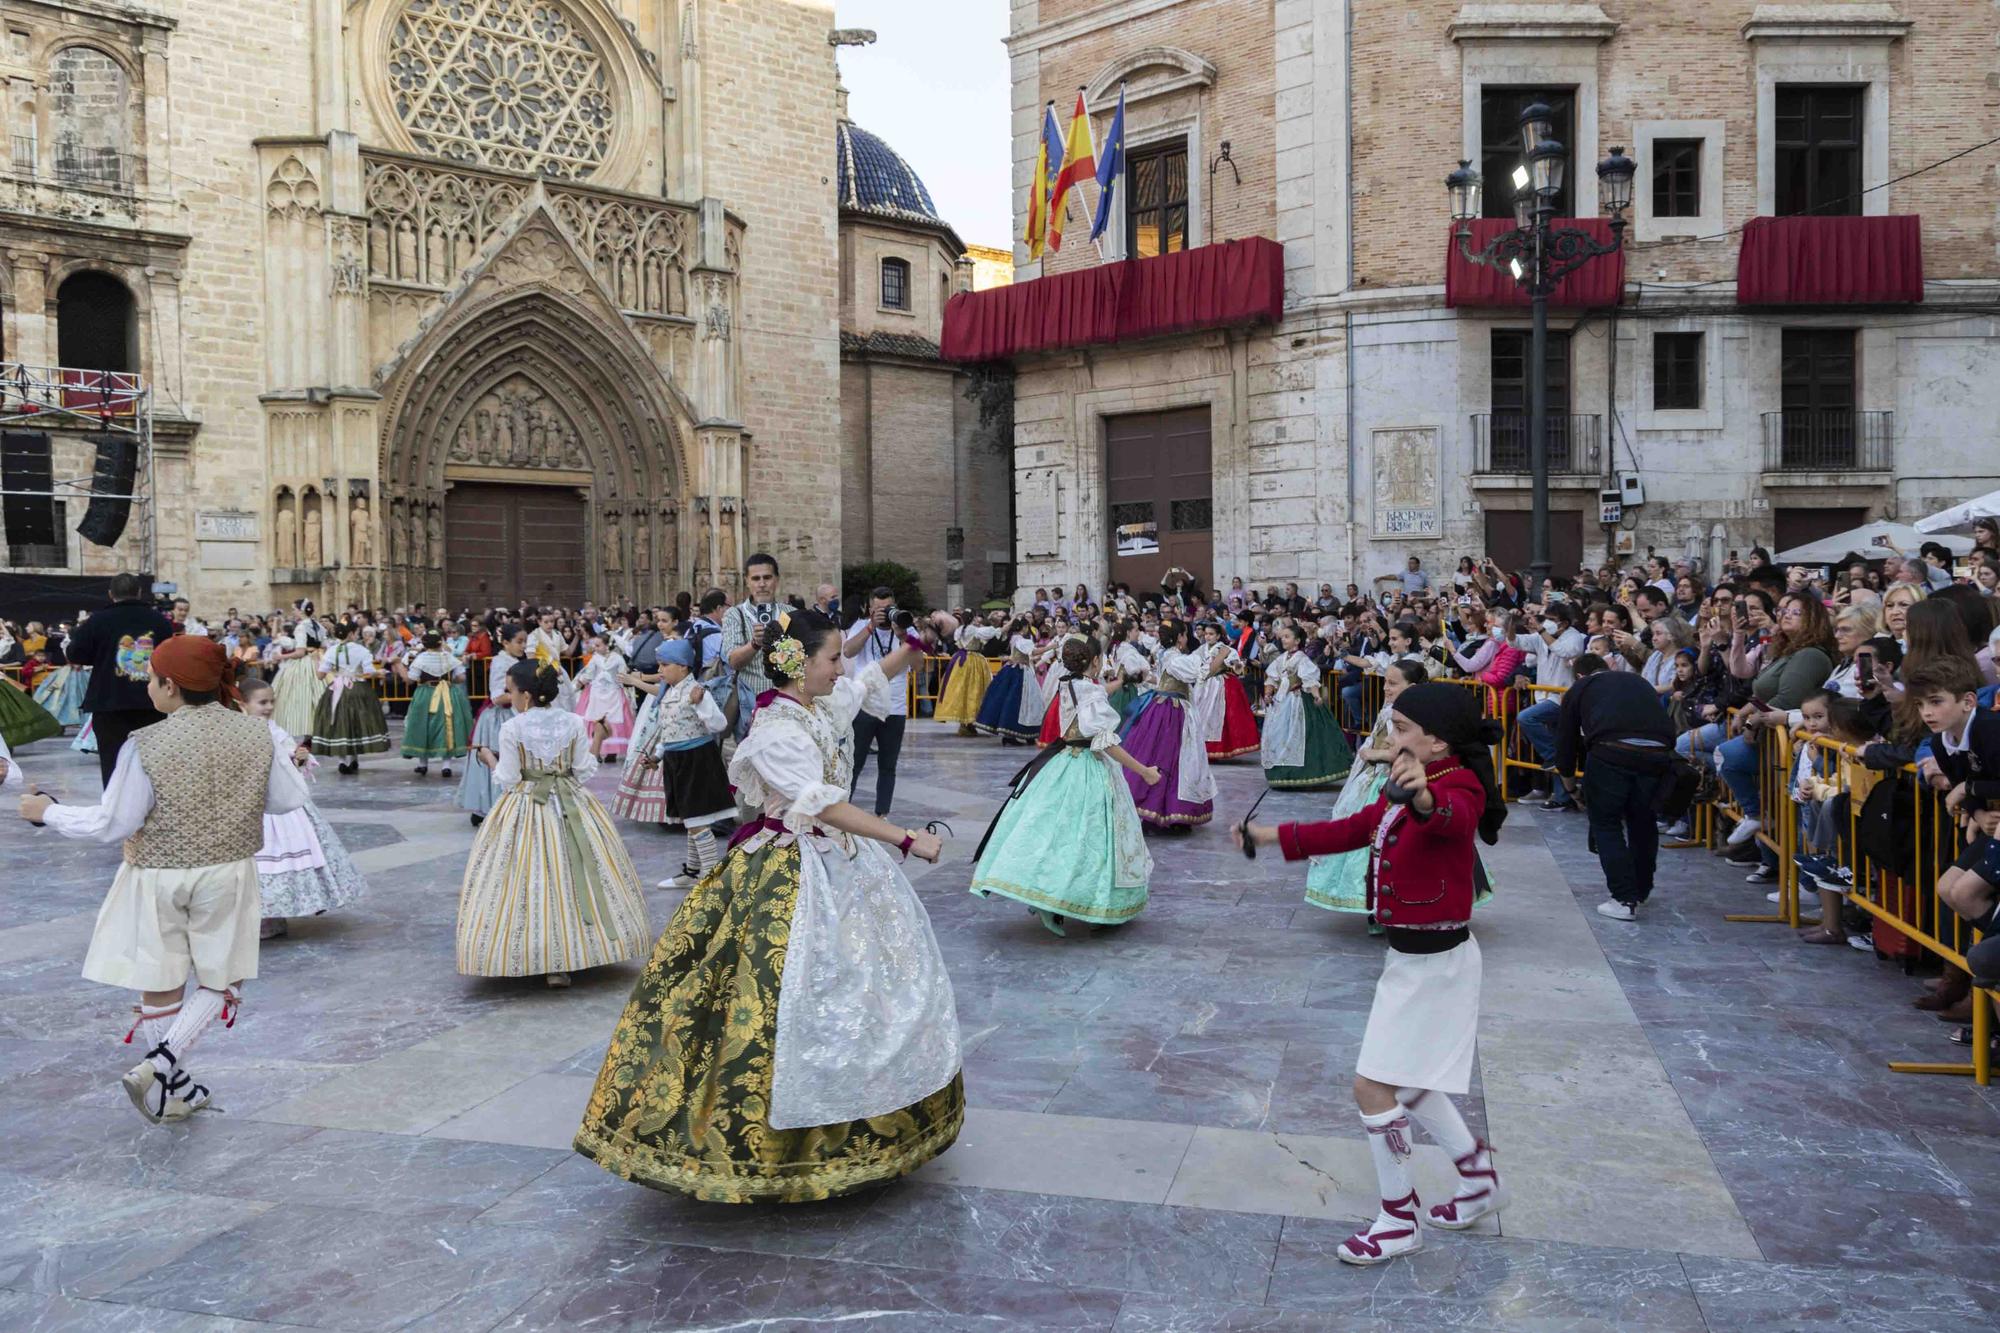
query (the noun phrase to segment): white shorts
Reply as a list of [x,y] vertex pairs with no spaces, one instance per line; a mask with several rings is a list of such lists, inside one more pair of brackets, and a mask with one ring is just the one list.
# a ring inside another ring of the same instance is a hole
[[1387,951],[1355,1069],[1361,1076],[1392,1086],[1461,1094],[1468,1092],[1476,1041],[1483,962],[1476,940],[1470,937],[1454,948],[1434,955]]
[[248,859],[196,868],[160,869],[122,865],[100,910],[83,968],[84,978],[104,984],[143,991],[164,991],[182,988],[191,972],[201,986],[215,990],[257,976],[261,898],[255,860]]

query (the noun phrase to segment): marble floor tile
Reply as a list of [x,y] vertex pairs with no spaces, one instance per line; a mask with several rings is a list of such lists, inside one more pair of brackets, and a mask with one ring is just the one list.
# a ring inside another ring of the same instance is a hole
[[802,1331],[851,1327],[895,1333],[954,1333],[1001,1328],[1048,1330],[1099,1330],[1111,1327],[1122,1299],[1120,1292],[902,1267],[654,1246],[603,1267],[578,1264],[573,1275],[546,1287],[496,1326],[511,1333],[560,1328],[590,1329],[595,1333],[670,1329]]
[[922,1267],[957,1273],[1133,1291],[1166,1292],[1262,1303],[1279,1234],[1280,1218],[1222,1211],[1006,1191],[915,1185],[883,1192],[871,1210],[837,1243],[833,1258],[858,1262]]
[[912,1179],[929,1183],[1067,1195],[1076,1197],[1156,1203],[1165,1202],[1194,1130],[1185,1125],[970,1107],[959,1139],[952,1149],[915,1172]]
[[487,1102],[428,1131],[429,1137],[509,1144],[568,1152],[571,1147],[595,1082],[594,1075],[536,1074]]
[[1867,1330],[1871,1333],[1935,1333],[1939,1330],[1988,1326],[2000,1311],[2000,1286],[1988,1284],[1981,1289],[1952,1278],[1923,1273],[1859,1272],[1832,1266],[1739,1262],[1688,1256],[1684,1264],[1693,1292],[1711,1328],[1770,1330],[1774,1333],[1824,1329]]
[[323,1130],[249,1161],[229,1179],[216,1182],[216,1191],[240,1197],[327,1207],[338,1207],[424,1220],[462,1220],[474,1216],[567,1159],[569,1153],[495,1143],[334,1130]]
[[[0,1290],[0,1327],[11,1333],[130,1333],[142,1318],[145,1333],[261,1333],[279,1326],[180,1311],[148,1310],[140,1317],[131,1306],[53,1294]],[[313,1326],[288,1324],[285,1329],[309,1328]]]
[[196,1193],[111,1185],[90,1181],[54,1181],[0,1172],[0,1264],[0,1289],[88,1298],[102,1296],[160,1265],[178,1263],[213,1237],[260,1218],[268,1205]]
[[[1358,1127],[1349,1138],[1204,1128],[1196,1130],[1167,1198],[1168,1204],[1295,1217],[1364,1221],[1376,1215],[1380,1197],[1371,1152]],[[1433,1144],[1418,1143],[1409,1167],[1421,1197],[1437,1203],[1451,1197],[1458,1176],[1448,1154]],[[1500,1233],[1501,1218],[1483,1219],[1474,1229],[1487,1235]]]
[[552,1281],[581,1262],[606,1269],[647,1248],[642,1243],[472,1225],[287,1204],[212,1237],[104,1294],[111,1300],[138,1306],[275,1322],[302,1322],[340,1330],[389,1330],[415,1325],[434,1330],[486,1330],[517,1309]]
[[1678,1255],[1427,1232],[1424,1249],[1392,1264],[1360,1270],[1339,1262],[1332,1251],[1355,1228],[1331,1221],[1291,1220],[1286,1223],[1271,1281],[1269,1303],[1280,1308],[1321,1311],[1344,1327],[1346,1318],[1387,1320],[1392,1327],[1657,1329],[1686,1333],[1706,1327]]

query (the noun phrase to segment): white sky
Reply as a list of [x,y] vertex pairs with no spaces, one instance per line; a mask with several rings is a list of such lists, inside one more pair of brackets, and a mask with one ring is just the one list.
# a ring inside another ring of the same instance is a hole
[[838,26],[875,29],[879,40],[872,46],[839,49],[841,78],[850,92],[850,116],[856,124],[879,135],[908,161],[928,188],[943,218],[969,243],[1008,248],[1012,224],[1009,72],[1004,46],[1009,14],[1007,0],[836,0]]

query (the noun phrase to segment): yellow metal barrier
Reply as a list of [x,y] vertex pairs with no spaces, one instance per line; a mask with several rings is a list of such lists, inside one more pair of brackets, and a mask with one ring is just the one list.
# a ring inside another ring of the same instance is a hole
[[950,655],[927,654],[907,672],[906,685],[909,715],[913,717],[920,716],[921,704],[930,703],[933,713],[941,695],[945,677],[952,659]]
[[[1911,879],[1905,880],[1888,867],[1875,866],[1859,845],[1860,822],[1865,800],[1860,788],[1867,786],[1859,748],[1826,738],[1802,737],[1798,743],[1829,755],[1843,775],[1842,789],[1849,793],[1845,842],[1837,858],[1853,872],[1854,882],[1846,900],[1896,930],[1950,966],[1967,972],[1966,952],[1982,937],[1936,895],[1937,880],[1963,847],[1963,836],[1944,804],[1943,794],[1923,784],[1914,766],[1906,766],[1875,781],[1906,784],[1912,798],[1914,854]],[[1990,1084],[1992,1072],[1990,1044],[1993,1027],[1993,1006],[2000,992],[1975,989],[1970,1062],[1889,1062],[1890,1070],[1903,1073],[1972,1075],[1981,1086]]]
[[[1777,858],[1776,888],[1779,895],[1778,912],[1726,914],[1725,921],[1739,923],[1783,924],[1795,929],[1800,927],[1797,826],[1791,794],[1791,780],[1796,756],[1789,728],[1779,726],[1758,730],[1756,759],[1761,826],[1754,840]],[[1738,821],[1748,817],[1733,799],[1721,804],[1721,811]]]

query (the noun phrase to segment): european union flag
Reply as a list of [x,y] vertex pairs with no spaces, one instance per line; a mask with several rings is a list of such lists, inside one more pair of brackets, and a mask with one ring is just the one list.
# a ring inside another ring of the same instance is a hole
[[1099,189],[1099,198],[1090,236],[1093,241],[1099,240],[1107,229],[1112,210],[1115,184],[1123,171],[1123,140],[1125,105],[1124,88],[1121,83],[1118,104],[1104,146],[1098,155],[1096,178]]

